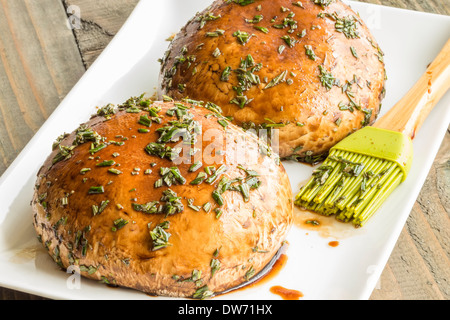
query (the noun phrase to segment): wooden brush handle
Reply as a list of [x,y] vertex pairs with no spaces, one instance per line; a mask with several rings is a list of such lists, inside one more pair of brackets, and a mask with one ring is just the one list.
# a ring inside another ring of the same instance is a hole
[[413,139],[427,117],[437,103],[448,90],[450,87],[450,39],[446,44],[439,54],[429,67],[425,73],[411,89],[390,111],[374,124],[374,127],[391,130],[404,133]]

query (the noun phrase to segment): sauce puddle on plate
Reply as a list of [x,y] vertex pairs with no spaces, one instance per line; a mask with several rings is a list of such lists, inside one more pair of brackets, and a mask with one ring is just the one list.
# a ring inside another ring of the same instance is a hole
[[[333,216],[326,216],[322,215],[294,206],[294,225],[299,228],[304,230],[317,232],[320,237],[325,238],[344,239],[361,233],[363,229],[361,228],[357,229],[350,223],[344,223],[339,221]],[[340,243],[334,243],[329,245],[337,247]]]
[[289,257],[284,253],[287,249],[287,243],[280,251],[277,257],[273,258],[276,259],[272,266],[266,267],[266,270],[261,271],[262,277],[256,277],[248,283],[244,285],[244,286],[240,288],[232,289],[231,291],[243,290],[258,286],[268,282],[277,276],[281,271],[286,264]]
[[[287,242],[280,250],[276,257],[274,257],[275,262],[271,266],[267,266],[265,270],[261,271],[261,276],[254,279],[247,283],[241,287],[235,288],[227,292],[221,293],[223,294],[251,288],[262,285],[274,279],[282,270],[287,263],[288,257],[285,253],[289,244]],[[285,300],[298,300],[305,295],[299,291],[289,289],[279,286],[273,286],[270,288],[270,292],[278,295]]]
[[327,244],[331,247],[338,247],[340,243],[338,242],[340,241],[332,241]]
[[302,292],[295,290],[287,289],[283,287],[279,286],[273,286],[275,287],[271,287],[270,292],[274,294],[278,295],[284,299],[282,300],[298,300],[304,296]]

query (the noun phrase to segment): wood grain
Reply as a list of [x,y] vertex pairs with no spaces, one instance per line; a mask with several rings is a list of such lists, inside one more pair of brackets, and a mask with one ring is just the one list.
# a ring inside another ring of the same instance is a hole
[[356,1],[375,4],[405,9],[425,12],[446,15],[450,15],[450,6],[446,0],[443,1],[441,0],[384,0],[356,0]]
[[[0,175],[5,170],[80,77],[91,65],[124,23],[139,0],[116,0],[100,1],[78,0],[0,0]],[[448,300],[450,296],[450,192],[450,133],[449,129],[421,193],[416,202],[407,223],[383,272],[378,285],[370,300]],[[450,6],[447,1],[435,0],[364,0],[364,2],[439,14],[450,15]],[[78,6],[81,14],[81,28],[72,30],[66,27],[67,19],[67,9],[71,6]],[[12,290],[0,288],[0,300],[24,300],[41,298]]]
[[9,165],[23,148],[85,71],[71,30],[66,27],[66,14],[60,1],[50,0],[35,1],[31,0],[0,0],[0,15],[0,113],[0,173],[4,172]]
[[65,7],[76,6],[79,8],[81,27],[79,30],[77,27],[74,31],[79,48],[85,67],[89,68],[98,56],[112,39],[126,20],[138,2],[138,0],[104,1],[63,0]]

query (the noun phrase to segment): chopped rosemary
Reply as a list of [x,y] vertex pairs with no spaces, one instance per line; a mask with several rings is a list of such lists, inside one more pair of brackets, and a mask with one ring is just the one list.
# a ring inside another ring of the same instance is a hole
[[91,171],[91,168],[84,168],[80,170],[80,174],[85,175],[86,173]]
[[105,117],[106,119],[110,119],[110,117],[116,113],[116,110],[114,105],[113,104],[109,104],[105,106],[99,109],[98,108],[97,115]]
[[265,86],[264,90],[267,89],[274,87],[286,81],[286,76],[288,72],[287,70],[286,70],[281,73],[281,74],[276,77],[270,82]]
[[226,82],[230,81],[229,80],[230,75],[232,70],[231,66],[229,66],[225,68],[223,72],[221,77],[221,81]]
[[103,212],[109,204],[111,202],[108,200],[106,200],[101,202],[100,206],[94,205],[92,207],[92,212],[94,216],[95,216]]
[[116,175],[119,175],[123,173],[122,171],[112,168],[113,169],[109,169],[108,172]]
[[264,250],[259,249],[259,247],[257,246],[253,248],[252,247],[252,252],[259,253],[267,253],[270,251]]
[[158,210],[163,213],[167,216],[172,215],[183,212],[184,208],[184,207],[181,201],[181,197],[178,197],[176,193],[170,189],[164,191],[162,196],[161,201],[166,203]]
[[160,187],[164,184],[169,187],[170,187],[175,184],[184,184],[186,183],[186,179],[181,175],[181,173],[177,167],[168,168],[164,167],[160,167],[160,173],[161,177],[157,182],[157,186],[155,183],[155,187]]
[[[283,29],[288,27],[291,29],[287,32],[291,33],[294,32],[297,28],[298,26],[297,21],[296,21],[292,19],[295,15],[295,14],[291,12],[286,18],[284,18],[282,23],[280,24],[275,24],[271,26],[277,29]],[[275,22],[274,20],[273,22]]]
[[200,206],[195,206],[194,203],[195,200],[193,199],[189,199],[187,200],[188,204],[188,207],[195,211],[199,212],[200,211],[202,207]]
[[219,119],[218,122],[222,127],[226,128],[228,125],[229,124],[227,120],[223,119]]
[[297,41],[297,40],[287,35],[283,36],[280,38],[283,39],[290,48],[292,48],[296,45]]
[[258,30],[266,34],[270,33],[269,32],[269,29],[265,27],[258,26],[254,26],[254,29]]
[[263,15],[256,15],[252,20],[248,19],[246,19],[244,20],[248,23],[258,23],[263,20]]
[[153,246],[152,251],[156,251],[173,245],[169,243],[169,239],[171,235],[171,234],[166,231],[170,226],[170,221],[166,221],[162,223],[157,225],[154,229],[150,231],[150,235],[153,241]]
[[220,218],[223,213],[223,212],[220,208],[216,208],[215,211],[216,215],[215,218],[218,219]]
[[167,158],[171,160],[173,160],[179,157],[179,153],[182,151],[181,148],[176,148],[174,149],[169,146],[160,143],[152,142],[145,149],[145,151],[150,155],[157,156],[163,159],[163,158]]
[[211,184],[215,182],[218,178],[228,170],[228,167],[225,165],[223,165],[217,169],[210,177],[206,179],[206,183]]
[[203,207],[202,207],[205,212],[208,213],[210,212],[212,206],[210,202],[208,202],[204,204]]
[[361,110],[364,114],[364,120],[362,122],[362,126],[368,126],[370,123],[372,117],[373,111],[372,109],[367,109],[365,108]]
[[217,271],[219,271],[221,267],[221,264],[219,260],[217,259],[211,259],[210,265],[211,269],[211,277],[213,277]]
[[115,232],[121,229],[126,226],[129,222],[129,221],[122,219],[124,218],[119,218],[113,222],[114,226],[112,227],[112,231]]
[[225,31],[221,29],[218,29],[212,32],[208,32],[207,31],[206,36],[211,37],[218,37],[222,35],[224,35]]
[[260,80],[259,76],[254,73],[260,71],[262,67],[261,63],[256,64],[252,56],[247,54],[247,57],[243,59],[242,58],[238,69],[233,71],[237,74],[237,78],[239,85],[233,87],[233,90],[236,91],[237,96],[229,102],[236,104],[241,108],[243,108],[254,99],[248,99],[243,93],[248,90],[253,86],[260,84]]
[[233,36],[237,38],[239,42],[243,45],[247,44],[253,35],[248,34],[247,32],[243,32],[239,30],[235,32],[234,31]]
[[308,220],[304,223],[309,224],[310,224],[314,226],[319,226],[320,224],[320,222],[316,220]]
[[86,124],[82,124],[76,131],[76,136],[73,145],[80,145],[85,143],[89,141],[94,143],[95,147],[96,146],[100,144],[100,142],[104,141],[104,138],[100,136],[97,132],[93,131],[92,128],[88,128]]
[[111,160],[106,160],[100,163],[96,164],[97,167],[106,167],[115,165],[115,161]]
[[342,17],[344,18],[335,17],[336,21],[335,23],[335,27],[337,31],[343,33],[346,37],[350,39],[359,38],[359,34],[357,30],[357,24],[355,24],[359,21],[353,16],[351,17]]
[[231,1],[242,6],[245,6],[251,4],[255,2],[255,0],[228,0],[228,2],[232,2]]
[[61,199],[61,205],[63,206],[67,206],[69,203],[68,197],[64,197],[62,198]]
[[61,161],[66,160],[72,157],[74,146],[68,147],[60,145],[58,145],[59,150],[60,150],[53,159],[52,162],[53,165]]
[[80,267],[80,271],[83,272],[85,272],[89,274],[90,275],[91,275],[97,272],[97,268],[93,266],[89,266],[81,265]]
[[213,21],[218,19],[221,18],[221,15],[216,16],[211,12],[207,12],[206,14],[200,15],[197,16],[195,21],[200,22],[199,29],[203,29],[203,28],[206,24],[209,21]]
[[249,191],[250,189],[248,184],[247,183],[243,183],[239,185],[239,188],[243,196],[244,200],[244,202],[248,202],[250,198]]
[[220,193],[216,190],[212,193],[213,200],[214,199],[219,206],[223,206],[224,204],[224,200]]
[[107,145],[105,144],[101,144],[96,147],[91,148],[89,152],[92,154],[96,153],[107,147]]
[[213,166],[208,166],[204,168],[205,172],[209,175],[210,175],[214,174],[212,173],[215,172],[215,167]]
[[97,187],[93,186],[92,188],[91,186],[88,192],[88,194],[100,194],[104,193],[104,188],[103,186],[99,186]]
[[359,59],[359,57],[357,53],[355,48],[352,46],[351,45],[350,50],[353,56],[357,59]]
[[142,212],[146,214],[154,214],[158,213],[158,209],[159,201],[153,201],[146,204],[139,204],[133,203],[132,206],[134,210],[138,212]]
[[[194,299],[199,299],[204,300],[209,298],[213,296],[215,294],[208,288],[209,287],[205,285],[205,286],[198,288],[195,292],[193,296]],[[253,0],[239,0],[241,2],[247,2],[252,3],[255,1]],[[244,5],[246,4],[242,4],[240,5]]]
[[150,127],[152,124],[152,120],[146,115],[142,115],[139,120],[138,123],[145,126]]
[[55,141],[52,145],[52,150],[54,150],[60,145],[63,140],[69,136],[70,135],[66,133],[61,135],[55,140]]
[[323,8],[328,6],[335,0],[313,0],[314,3],[321,6]]
[[189,172],[195,172],[200,169],[203,165],[202,162],[199,161],[197,162],[192,165],[191,166],[189,170]]
[[331,90],[333,86],[337,84],[337,82],[336,78],[333,77],[331,73],[328,72],[324,66],[320,65],[319,64],[319,69],[320,73],[319,77],[322,84],[327,90]]
[[219,48],[217,47],[213,52],[213,54],[212,52],[213,57],[217,58],[222,54]]
[[314,51],[311,45],[305,45],[306,54],[311,60],[315,61],[317,58],[317,56],[316,56]]
[[205,181],[207,177],[207,174],[204,172],[200,172],[196,178],[197,179],[195,179],[189,184],[194,185],[199,185]]
[[244,277],[246,281],[248,281],[255,275],[256,271],[253,266],[250,266],[250,267],[247,271]]

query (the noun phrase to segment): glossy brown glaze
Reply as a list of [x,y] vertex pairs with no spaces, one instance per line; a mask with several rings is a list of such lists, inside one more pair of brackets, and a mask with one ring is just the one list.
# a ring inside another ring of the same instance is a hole
[[[218,121],[221,117],[202,107],[193,107],[188,111],[203,128],[196,145],[206,157],[212,145],[205,135],[212,130],[221,133],[228,141],[227,148],[220,148],[224,154],[222,163],[206,163],[195,172],[189,172],[190,163],[175,164],[171,160],[148,154],[145,149],[148,144],[157,140],[160,135],[157,131],[178,118],[165,114],[168,110],[177,106],[173,103],[154,103],[162,110],[158,113],[162,123],[153,122],[148,133],[141,133],[137,131],[146,127],[138,123],[140,116],[150,114],[146,110],[136,113],[118,112],[108,120],[101,116],[94,116],[86,125],[104,138],[107,147],[94,154],[90,154],[91,142],[80,144],[73,149],[70,157],[52,165],[52,161],[58,153],[58,147],[53,151],[39,173],[32,205],[34,212],[34,224],[40,239],[56,262],[64,269],[72,265],[81,266],[82,275],[116,285],[137,289],[149,294],[178,297],[192,297],[199,288],[207,289],[209,293],[219,293],[246,281],[263,269],[280,248],[293,221],[292,193],[286,172],[275,156],[260,153],[262,144],[256,137],[231,124],[224,128]],[[247,148],[255,157],[255,163],[241,163],[246,169],[256,170],[261,184],[257,189],[250,189],[249,201],[245,202],[241,192],[227,191],[222,194],[224,201],[222,206],[216,203],[212,196],[221,178],[211,184],[205,182],[197,186],[190,184],[208,164],[218,168],[223,163],[229,168],[222,177],[245,179],[247,174],[230,156],[243,139]],[[145,204],[152,201],[160,201],[162,194],[168,187],[155,188],[154,184],[160,177],[160,168],[176,166],[187,181],[183,184],[175,184],[170,187],[181,199],[184,208],[182,212],[167,216],[163,213],[150,214],[135,210],[133,204]],[[166,232],[170,233],[169,246],[156,250],[150,234],[151,229],[167,220],[170,224]],[[202,206],[208,202],[213,205],[208,213],[201,209],[197,211],[188,206],[188,199],[194,199],[193,205]],[[92,206],[99,205],[106,200],[110,201],[103,212],[93,215]],[[59,143],[63,146],[71,146],[76,136],[74,131]],[[91,186],[104,186],[104,194],[88,194]],[[220,268],[212,275],[211,263],[213,259],[220,261]],[[111,167],[96,167],[105,160],[112,160],[116,163]],[[121,228],[113,223],[119,219],[129,222]],[[110,168],[122,171],[119,175],[109,172]],[[112,141],[125,142],[121,147]],[[84,168],[91,168],[85,174],[81,173]],[[220,207],[222,214],[215,212]]]
[[[384,93],[385,73],[382,52],[365,24],[351,8],[339,1],[333,1],[327,6],[316,5],[312,0],[298,2],[287,0],[262,0],[243,6],[231,1],[216,1],[203,12],[199,13],[181,29],[172,42],[162,62],[159,93],[177,98],[187,97],[204,101],[211,101],[221,106],[225,116],[232,116],[236,124],[246,127],[276,126],[279,130],[279,153],[282,158],[292,157],[311,160],[314,156],[326,153],[331,147],[351,133],[374,122],[379,112]],[[245,80],[245,89],[240,94],[236,91],[239,75],[252,70],[253,80]],[[240,68],[241,61],[249,56],[253,57],[254,65],[261,64],[256,70],[252,67]],[[321,82],[322,69],[334,78],[328,88]],[[247,33],[250,38],[238,38],[238,31]],[[270,85],[279,75],[282,80],[275,86]],[[229,67],[228,79],[222,79],[224,72]],[[345,28],[341,28],[341,23],[347,24]],[[283,28],[276,27],[285,24]]]

